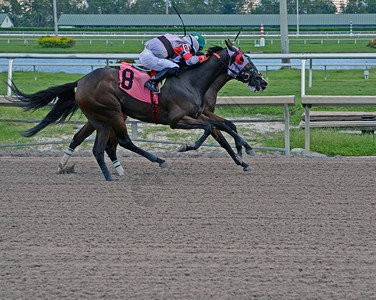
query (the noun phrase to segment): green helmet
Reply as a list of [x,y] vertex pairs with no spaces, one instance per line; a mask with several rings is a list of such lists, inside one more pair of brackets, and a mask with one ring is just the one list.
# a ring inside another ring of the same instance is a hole
[[193,33],[195,34],[192,34],[192,36],[196,37],[198,41],[200,48],[201,51],[205,46],[205,39],[202,37],[203,36],[197,33]]

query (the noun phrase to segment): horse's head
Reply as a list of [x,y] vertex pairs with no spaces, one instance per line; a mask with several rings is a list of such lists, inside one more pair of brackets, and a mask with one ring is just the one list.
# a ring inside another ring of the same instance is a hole
[[230,56],[230,60],[228,70],[228,75],[240,81],[248,84],[248,86],[252,87],[254,91],[263,91],[266,87],[268,83],[262,76],[262,75],[257,69],[249,57],[248,57],[239,49],[232,44],[230,40],[226,40],[227,50],[228,55]]

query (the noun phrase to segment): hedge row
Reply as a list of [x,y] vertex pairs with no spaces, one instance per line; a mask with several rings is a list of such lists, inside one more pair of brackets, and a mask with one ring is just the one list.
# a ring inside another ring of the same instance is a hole
[[75,40],[69,37],[57,37],[59,38],[47,36],[46,37],[42,37],[37,40],[38,45],[39,45],[44,48],[70,48],[74,46],[76,42]]

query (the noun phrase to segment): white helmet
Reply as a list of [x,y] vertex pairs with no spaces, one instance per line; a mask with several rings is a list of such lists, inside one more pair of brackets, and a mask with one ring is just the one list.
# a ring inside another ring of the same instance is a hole
[[199,47],[198,37],[191,35],[187,35],[182,38],[183,41],[190,45],[191,49],[193,49],[194,54],[198,53]]

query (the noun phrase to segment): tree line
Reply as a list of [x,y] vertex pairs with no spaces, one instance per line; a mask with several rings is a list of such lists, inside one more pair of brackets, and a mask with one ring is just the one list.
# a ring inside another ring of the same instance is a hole
[[[279,14],[279,0],[206,0],[202,1],[196,0],[56,0],[57,6],[58,17],[62,14],[157,14],[174,13],[172,7],[176,7],[181,14]],[[9,14],[13,22],[16,27],[53,27],[54,23],[53,16],[53,9],[52,0],[4,0],[0,2],[0,12]],[[296,1],[298,1],[299,14],[338,13],[376,13],[376,0],[348,0],[346,4],[342,4],[338,11],[332,0],[287,0],[288,13],[292,14],[296,14],[297,5]]]

